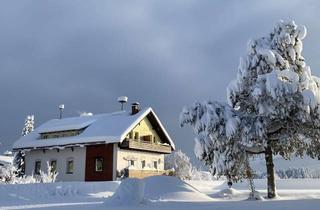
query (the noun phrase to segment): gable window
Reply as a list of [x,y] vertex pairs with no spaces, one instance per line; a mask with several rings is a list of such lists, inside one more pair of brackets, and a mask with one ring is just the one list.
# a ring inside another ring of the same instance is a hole
[[151,143],[152,137],[152,135],[145,135],[147,136],[142,136],[143,141],[146,142]]
[[133,132],[131,132],[133,131],[129,132],[129,139],[132,139],[133,137]]
[[142,159],[141,164],[142,169],[146,167],[146,162],[147,161],[143,160]]
[[158,162],[156,161],[154,161],[153,164],[154,169],[158,169]]
[[134,139],[136,140],[140,139],[140,137],[139,132],[134,132]]
[[36,161],[35,163],[34,174],[39,175],[40,175],[41,165],[41,161]]
[[74,163],[73,158],[69,158],[67,161],[66,172],[68,174],[73,174],[74,168]]
[[101,157],[96,157],[95,162],[95,171],[98,172],[102,172],[103,170],[103,158]]
[[51,167],[50,171],[51,173],[55,173],[57,169],[57,161],[55,160],[51,160],[50,163],[50,169]]

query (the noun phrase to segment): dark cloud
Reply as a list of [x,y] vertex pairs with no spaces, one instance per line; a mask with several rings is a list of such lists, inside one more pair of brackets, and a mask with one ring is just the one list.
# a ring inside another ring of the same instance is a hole
[[307,25],[309,34],[305,42],[304,55],[314,72],[319,75],[319,43],[317,39],[320,35],[318,5],[317,1],[221,1],[198,1],[194,0],[178,1],[28,1],[11,1],[0,2],[0,94],[1,98],[0,111],[2,118],[0,130],[1,151],[9,149],[14,141],[19,137],[25,116],[29,114],[35,114],[37,126],[47,120],[58,116],[57,104],[63,103],[67,106],[65,116],[75,116],[81,111],[89,111],[95,113],[115,111],[120,107],[116,101],[117,96],[128,95],[131,101],[139,100],[143,106],[152,106],[156,111],[174,139],[178,147],[192,155],[193,135],[190,129],[180,129],[178,123],[178,116],[183,106],[197,100],[213,99],[218,100],[225,100],[225,89],[230,80],[235,77],[239,58],[245,52],[247,39],[266,34],[279,19],[295,19],[297,23]]

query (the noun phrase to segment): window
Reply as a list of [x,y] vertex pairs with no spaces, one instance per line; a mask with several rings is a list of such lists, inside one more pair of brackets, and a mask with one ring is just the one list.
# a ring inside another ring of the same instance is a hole
[[95,160],[95,171],[98,172],[102,172],[103,170],[103,158],[101,157],[97,157]]
[[134,132],[134,139],[138,140],[140,137],[139,132]]
[[34,172],[36,175],[40,175],[41,165],[41,161],[36,161],[35,163],[35,167]]
[[69,174],[73,174],[74,168],[74,162],[72,158],[71,158],[67,160],[67,166],[66,173]]
[[158,162],[156,161],[154,161],[153,164],[154,169],[158,169]]
[[129,160],[129,166],[134,166],[135,165],[135,161],[133,160]]
[[57,169],[57,161],[56,160],[52,160],[50,161],[51,173],[55,173]]
[[151,143],[152,137],[152,135],[145,135],[147,136],[142,136],[142,140],[146,142]]
[[69,130],[53,132],[41,133],[41,134],[40,138],[42,139],[59,138],[74,136],[76,136],[82,133],[87,127],[77,130]]
[[142,160],[141,163],[142,168],[145,168],[146,166],[146,161],[144,160]]
[[132,130],[129,134],[129,139],[132,139],[133,138],[133,134]]

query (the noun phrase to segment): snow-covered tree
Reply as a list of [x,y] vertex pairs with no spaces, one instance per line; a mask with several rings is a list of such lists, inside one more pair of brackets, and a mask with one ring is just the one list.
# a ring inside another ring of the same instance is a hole
[[25,153],[23,151],[19,151],[14,154],[13,163],[14,168],[15,166],[16,172],[15,171],[16,175],[16,176],[20,177],[24,175],[25,171],[24,171],[25,169],[24,168],[25,164],[24,159]]
[[240,123],[240,119],[237,115],[236,110],[232,109],[229,105],[222,103],[209,101],[202,103],[196,102],[190,107],[185,107],[180,117],[181,127],[187,124],[193,127],[196,134],[195,145],[194,151],[197,158],[204,161],[209,168],[213,175],[221,176],[224,175],[231,181],[237,181],[245,176],[246,160],[246,153],[242,148],[238,146],[238,139],[236,138],[237,130]]
[[[17,169],[16,174],[20,177],[24,175],[24,157],[25,155],[23,151],[19,151],[14,154],[14,158],[13,163],[15,168]],[[23,136],[27,135],[34,130],[34,115],[28,115],[25,120],[24,126],[22,130],[22,136]]]
[[34,115],[28,115],[25,120],[24,126],[22,130],[22,136],[24,136],[28,134],[34,130]]
[[193,167],[190,161],[189,157],[180,150],[176,150],[178,151],[175,151],[165,157],[165,168],[166,170],[173,169],[174,171],[175,176],[183,180],[190,180],[192,177],[192,173]]
[[244,153],[255,154],[264,152],[266,162],[268,186],[268,198],[276,197],[274,172],[273,155],[278,154],[287,160],[292,155],[302,156],[306,154],[313,158],[320,158],[320,79],[312,75],[310,67],[306,65],[305,60],[302,55],[302,41],[306,35],[306,27],[298,26],[292,21],[288,22],[280,21],[275,27],[273,31],[266,36],[259,39],[249,41],[247,54],[241,58],[237,76],[229,85],[227,91],[228,104],[223,104],[216,102],[197,103],[189,108],[185,108],[181,114],[181,125],[191,125],[195,130],[198,137],[196,141],[196,153],[199,158],[205,161],[220,173],[225,174],[229,173],[232,167],[235,174],[239,174],[241,168],[245,162]]

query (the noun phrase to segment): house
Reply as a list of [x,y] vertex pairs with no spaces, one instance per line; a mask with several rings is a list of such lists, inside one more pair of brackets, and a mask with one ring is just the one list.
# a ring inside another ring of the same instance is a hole
[[164,173],[164,155],[169,154],[175,149],[175,145],[152,108],[147,108],[140,110],[138,103],[133,103],[130,111],[122,111],[111,113],[50,120],[37,128],[32,132],[16,141],[13,146],[14,151],[25,151],[25,171],[26,175],[39,174],[40,170],[47,171],[47,162],[51,165],[53,170],[58,172],[57,181],[102,181],[115,180],[120,177],[135,177],[140,178],[153,175],[159,175]]

